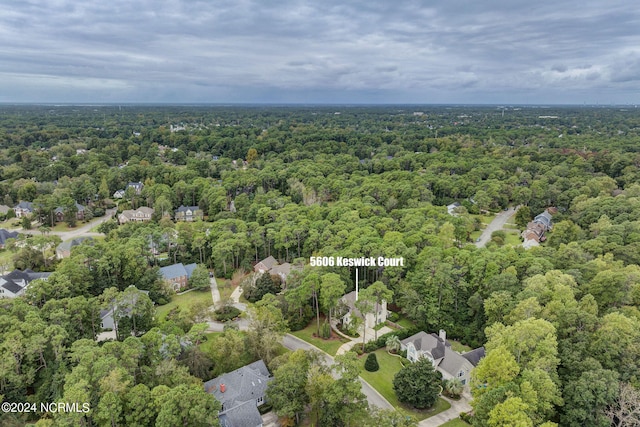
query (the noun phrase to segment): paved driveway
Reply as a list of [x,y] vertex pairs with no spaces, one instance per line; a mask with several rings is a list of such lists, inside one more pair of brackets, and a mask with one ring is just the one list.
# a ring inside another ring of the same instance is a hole
[[492,233],[495,231],[502,230],[511,217],[516,213],[520,206],[514,208],[510,208],[506,211],[503,211],[496,215],[496,216],[492,221],[483,231],[479,239],[479,241],[475,242],[476,247],[483,247],[490,241]]

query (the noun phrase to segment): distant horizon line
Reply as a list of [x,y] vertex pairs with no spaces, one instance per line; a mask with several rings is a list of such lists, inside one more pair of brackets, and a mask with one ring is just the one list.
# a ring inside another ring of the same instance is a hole
[[327,103],[319,102],[315,103],[303,102],[298,103],[294,102],[18,102],[0,101],[0,106],[52,106],[67,107],[71,106],[86,107],[117,106],[184,106],[200,107],[204,106],[227,107],[239,106],[244,107],[393,107],[400,106],[423,107],[492,107],[501,108],[534,107],[541,108],[568,107],[609,108],[630,107],[637,108],[638,104],[634,103],[618,104],[614,103],[608,104],[592,104],[584,103],[580,104],[562,103]]

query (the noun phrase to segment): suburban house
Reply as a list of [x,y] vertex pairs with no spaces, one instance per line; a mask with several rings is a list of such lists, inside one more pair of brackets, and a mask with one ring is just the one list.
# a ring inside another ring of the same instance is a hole
[[21,218],[24,216],[31,215],[33,212],[33,204],[30,202],[21,201],[14,207],[14,211],[15,213],[17,218]]
[[15,239],[16,238],[17,238],[19,234],[16,230],[12,232],[5,229],[0,229],[0,249],[4,249],[7,240],[11,238]]
[[542,213],[536,216],[533,221],[532,221],[527,224],[527,229],[523,231],[521,235],[523,239],[523,247],[526,249],[530,248],[534,246],[539,246],[540,242],[544,242],[546,239],[546,232],[552,229],[552,215],[557,213],[557,209],[552,207],[547,209]]
[[222,405],[219,415],[221,427],[262,427],[262,419],[257,408],[265,403],[266,399],[265,393],[269,383],[272,379],[263,360],[259,360],[253,363],[203,383],[205,390],[216,398]]
[[199,218],[201,219],[203,215],[202,210],[197,206],[181,206],[174,212],[176,221],[193,221]]
[[93,244],[94,239],[91,237],[81,237],[74,239],[60,243],[56,248],[56,256],[59,260],[70,256],[71,250],[73,247],[78,246],[84,242]]
[[126,189],[131,188],[133,189],[136,195],[140,195],[144,187],[144,184],[141,182],[129,182],[125,190],[126,192]]
[[[118,306],[114,306],[104,309],[100,311],[101,329],[107,331],[99,333],[96,339],[98,341],[103,341],[109,339],[117,339],[117,323],[114,317],[114,313]],[[149,292],[148,290],[140,290],[136,288],[137,291],[148,296]],[[137,294],[133,294],[135,299],[134,301],[137,302],[138,297]],[[131,285],[130,287],[136,287]]]
[[458,202],[455,202],[455,203],[448,205],[447,206],[447,210],[448,214],[452,216],[456,216],[455,209],[461,206],[462,205]]
[[113,198],[116,199],[120,199],[124,198],[125,192],[125,190],[116,190],[113,195]]
[[442,373],[444,379],[458,378],[464,386],[469,384],[471,371],[485,355],[484,346],[463,354],[458,353],[451,348],[451,344],[446,339],[446,332],[440,329],[439,334],[428,334],[422,331],[401,341],[401,350],[407,350],[407,359],[414,363],[421,358],[426,358],[431,361],[436,370]]
[[136,210],[125,210],[118,216],[118,220],[120,224],[122,224],[133,221],[135,222],[150,221],[155,211],[154,209],[147,207],[141,207]]
[[[85,208],[85,207],[75,202],[75,206],[77,210],[76,215],[76,219],[81,221],[84,220]],[[54,212],[56,222],[60,222],[64,221],[64,209],[66,208],[61,207],[57,207]]]
[[271,275],[275,275],[279,276],[282,282],[286,284],[286,280],[292,270],[299,270],[300,268],[289,263],[279,264],[273,256],[269,256],[256,264],[254,267],[254,271],[257,273],[268,273]]
[[279,264],[277,263],[276,259],[272,256],[269,256],[256,264],[254,267],[254,272],[264,273],[268,271],[273,267]]
[[[346,294],[340,300],[347,308],[347,313],[342,318],[343,325],[348,325],[351,321],[352,317],[355,316],[362,318],[360,311],[356,308],[355,303],[357,300],[357,294],[355,290]],[[377,324],[385,323],[388,315],[387,306],[387,302],[383,300],[381,304],[378,305]],[[365,328],[374,328],[376,325],[376,313],[372,312],[366,314],[364,324]],[[375,310],[375,306],[374,304],[373,310]]]
[[197,265],[195,263],[184,265],[181,263],[180,263],[160,268],[160,272],[164,280],[170,284],[176,292],[181,290],[187,287],[188,281]]
[[23,271],[15,270],[3,276],[0,276],[0,298],[14,298],[23,295],[30,282],[37,279],[47,279],[51,273],[48,272],[44,273],[37,273],[29,269]]

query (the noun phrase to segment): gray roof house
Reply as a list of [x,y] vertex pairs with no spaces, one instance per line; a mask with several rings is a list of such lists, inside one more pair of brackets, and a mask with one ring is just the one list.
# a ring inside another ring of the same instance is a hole
[[86,241],[88,243],[93,244],[94,239],[91,237],[81,237],[74,239],[60,243],[56,248],[56,258],[61,259],[70,256],[71,249],[76,246],[82,245],[81,244]]
[[188,280],[191,276],[197,265],[195,263],[184,265],[182,263],[179,263],[160,268],[160,274],[162,275],[163,279],[170,283],[174,289],[174,290],[178,291],[181,289],[186,288],[188,284]]
[[444,379],[458,378],[464,385],[468,385],[470,380],[470,373],[484,355],[484,346],[464,354],[461,354],[453,350],[450,343],[446,339],[446,331],[440,330],[439,334],[428,334],[422,331],[401,341],[401,349],[407,351],[407,357],[411,362],[415,362],[421,358],[425,358],[431,361],[437,371],[442,373]]
[[193,221],[198,218],[202,218],[202,210],[197,206],[185,206],[181,205],[174,213],[175,219],[177,221]]
[[236,370],[222,375],[204,383],[205,390],[213,395],[222,405],[219,415],[221,427],[262,427],[262,419],[257,407],[265,403],[266,399],[265,395],[268,384],[272,379],[263,361],[259,360]]
[[16,230],[12,232],[5,229],[0,229],[0,248],[4,248],[5,245],[7,240],[11,238],[17,238],[19,234]]
[[33,211],[33,204],[30,202],[20,201],[14,208],[15,213],[17,218],[20,218],[26,215],[30,215]]
[[263,273],[268,271],[272,269],[273,267],[278,265],[277,261],[273,256],[269,256],[256,264],[254,267],[254,271]]
[[47,279],[51,273],[38,273],[28,269],[23,271],[15,270],[3,276],[0,276],[0,298],[14,298],[23,295],[30,282],[37,279]]
[[140,195],[144,187],[144,184],[141,182],[129,182],[126,188],[133,188],[133,189],[137,195]]

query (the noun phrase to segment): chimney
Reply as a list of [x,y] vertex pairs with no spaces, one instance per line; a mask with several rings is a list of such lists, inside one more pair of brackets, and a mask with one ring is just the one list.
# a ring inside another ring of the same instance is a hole
[[224,384],[220,384],[219,389],[220,387],[220,392],[223,393],[226,391],[226,385]]
[[439,338],[444,342],[446,342],[446,333],[444,329],[440,329],[439,332]]

